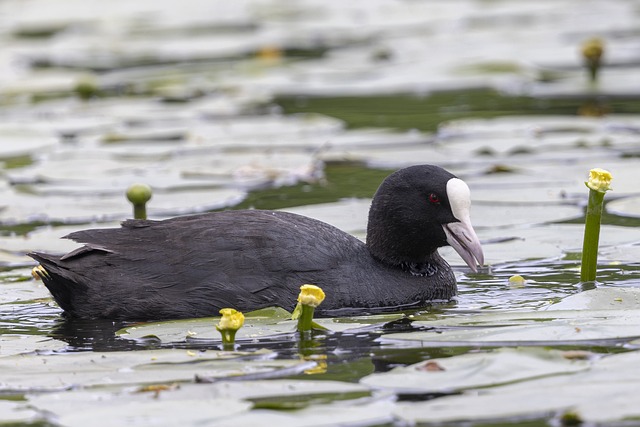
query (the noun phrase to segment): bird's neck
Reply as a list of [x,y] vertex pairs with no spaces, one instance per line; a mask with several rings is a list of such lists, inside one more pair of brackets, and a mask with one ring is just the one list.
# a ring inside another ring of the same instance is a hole
[[437,251],[437,247],[424,241],[422,236],[413,236],[405,234],[394,233],[393,228],[374,226],[376,227],[369,226],[368,229],[366,243],[368,249],[373,258],[387,265],[401,269],[415,275],[424,276],[429,276],[434,274],[442,263],[442,259]]

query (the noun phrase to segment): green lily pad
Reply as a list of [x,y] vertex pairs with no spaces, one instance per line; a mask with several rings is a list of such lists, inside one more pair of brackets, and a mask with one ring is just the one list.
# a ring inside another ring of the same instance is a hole
[[34,400],[34,406],[38,408],[43,405],[51,415],[51,419],[64,426],[85,426],[89,424],[93,426],[162,426],[191,425],[209,425],[213,421],[244,413],[252,407],[251,403],[232,399],[210,399],[194,398],[190,400],[167,400],[147,395],[138,398],[132,395],[108,395],[104,393],[94,393],[83,398],[80,393],[72,393],[65,395],[45,398],[50,401],[46,405],[42,402],[46,399]]
[[35,410],[30,408],[26,408],[24,404],[17,402],[8,401],[4,400],[0,400],[0,420],[0,425],[26,425],[35,424],[39,421],[42,421],[43,417]]
[[606,423],[637,420],[640,416],[640,398],[635,390],[638,379],[636,366],[640,361],[640,352],[635,351],[629,353],[608,355],[590,360],[588,369],[569,372],[565,375],[558,375],[478,390],[470,390],[458,395],[445,397],[418,403],[399,403],[395,415],[406,422],[417,423],[482,422],[519,418],[548,418],[551,414],[574,413],[585,423]]
[[589,362],[569,360],[564,357],[563,352],[531,348],[529,349],[501,349],[489,352],[471,353],[448,358],[434,359],[405,367],[399,367],[383,373],[375,373],[362,378],[359,383],[378,389],[391,390],[397,393],[450,393],[471,388],[488,387],[553,375],[562,375],[588,369]]
[[[127,327],[117,332],[120,337],[127,339],[138,339],[153,338],[165,343],[204,340],[221,341],[221,337],[215,326],[219,321],[219,317],[167,321],[139,324]],[[236,334],[236,340],[240,345],[244,341],[250,341],[295,333],[297,329],[297,320],[291,320],[291,313],[279,307],[272,307],[245,314],[245,324]],[[313,320],[316,324],[333,332],[346,332],[383,325],[388,322],[405,317],[402,313],[344,318],[318,318]]]
[[600,287],[577,293],[565,298],[561,301],[545,308],[545,311],[552,315],[556,311],[584,310],[590,312],[594,316],[598,316],[598,311],[603,310],[615,311],[616,317],[634,316],[640,316],[640,288],[606,287]]
[[270,399],[305,396],[356,393],[370,393],[370,388],[359,384],[339,381],[317,381],[310,378],[303,380],[275,379],[267,381],[222,381],[211,384],[185,384],[163,397],[167,399],[197,398],[199,396],[205,398],[220,398],[252,400],[261,399]]
[[41,299],[48,299],[52,297],[47,289],[41,282],[42,281],[30,280],[25,282],[21,281],[17,282],[0,282],[0,304],[15,303],[19,303]]
[[607,211],[613,214],[630,217],[640,218],[640,197],[630,197],[612,201],[607,204]]
[[148,350],[148,351],[96,353],[92,352],[45,355],[24,354],[0,358],[0,368],[7,372],[0,383],[0,390],[7,390],[27,392],[34,390],[57,390],[61,388],[114,385],[168,383],[181,382],[193,382],[196,376],[204,378],[214,379],[268,373],[275,377],[275,372],[282,369],[290,376],[297,367],[301,370],[308,369],[310,363],[296,360],[275,360],[273,353],[266,351],[251,353],[214,351],[162,350]]
[[67,346],[64,342],[44,336],[15,334],[4,334],[0,336],[0,356],[5,356],[16,355],[26,353],[30,353],[52,351],[58,351],[63,349]]
[[387,343],[396,340],[407,341],[417,346],[433,347],[450,346],[507,346],[569,344],[591,343],[599,341],[628,341],[640,336],[640,289],[607,287],[590,290],[570,296],[560,302],[532,312],[516,311],[511,313],[503,311],[456,317],[451,317],[430,321],[415,320],[412,326],[419,326],[445,329],[434,331],[424,331],[408,333],[387,334],[381,339]]
[[315,405],[300,410],[290,411],[278,411],[257,409],[222,420],[213,422],[210,426],[219,427],[229,427],[243,425],[277,425],[281,427],[310,427],[336,425],[347,426],[386,425],[395,421],[392,413],[396,406],[390,399],[370,399],[365,401],[357,402],[349,401]]
[[[202,318],[145,323],[127,327],[117,332],[120,337],[127,339],[139,339],[152,337],[166,343],[171,342],[182,342],[186,340],[195,340],[199,339],[221,341],[220,333],[215,329],[221,317],[213,317],[211,318]],[[244,326],[236,333],[236,340],[240,342],[244,340],[253,340],[272,336],[292,333],[296,331],[297,321],[291,320],[291,314],[283,309],[275,307],[273,308],[260,310],[246,314]]]

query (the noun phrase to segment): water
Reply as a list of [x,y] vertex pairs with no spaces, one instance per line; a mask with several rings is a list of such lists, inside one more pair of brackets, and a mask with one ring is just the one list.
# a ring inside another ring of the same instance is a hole
[[[637,393],[626,387],[634,381],[640,260],[638,169],[639,120],[637,1],[485,2],[283,2],[273,1],[99,2],[14,0],[0,4],[0,119],[0,161],[0,267],[0,419],[16,425],[212,425],[264,423],[295,425],[401,425],[433,422],[484,425],[558,425],[571,410],[590,424],[637,419]],[[132,214],[123,194],[128,185],[142,180],[155,188],[149,215],[156,218],[228,208],[286,209],[316,217],[364,239],[367,202],[383,178],[394,169],[416,163],[438,163],[464,179],[473,191],[472,220],[485,248],[488,266],[472,274],[450,248],[440,251],[455,268],[460,293],[457,300],[389,317],[343,318],[303,341],[282,319],[251,320],[238,346],[239,354],[220,352],[213,319],[189,325],[191,337],[180,323],[149,325],[63,319],[42,285],[31,279],[28,251],[66,252],[76,246],[58,237],[81,228],[112,226]],[[583,183],[591,167],[608,168],[615,177],[603,220],[597,288],[578,282],[586,190]],[[581,42],[596,35],[605,41],[605,66],[597,83],[589,83],[578,52]],[[486,356],[477,369],[466,371],[465,357]],[[136,328],[160,336],[128,338]],[[195,376],[224,379],[210,384],[196,384]],[[445,378],[434,387],[428,368]],[[506,386],[481,377],[483,372],[493,379],[511,378]],[[167,387],[161,391],[142,390],[151,383]],[[514,274],[524,277],[524,285],[509,281]],[[447,404],[457,408],[455,416],[446,413]],[[385,387],[370,387],[379,377]]]

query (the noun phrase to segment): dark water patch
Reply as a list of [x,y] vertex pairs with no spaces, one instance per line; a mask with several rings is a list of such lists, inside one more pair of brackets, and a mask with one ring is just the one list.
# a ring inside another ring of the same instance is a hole
[[245,200],[239,204],[234,206],[233,209],[245,209],[249,208],[262,209],[279,209],[297,206],[333,202],[345,198],[371,198],[384,178],[388,176],[394,170],[380,169],[370,169],[361,163],[341,162],[327,163],[325,170],[325,177],[321,181],[312,183],[303,183],[292,186],[262,189],[250,192]]
[[[605,203],[605,209],[602,214],[601,220],[601,224],[608,225],[615,225],[619,226],[635,228],[640,227],[640,217],[635,217],[625,216],[609,213],[606,210],[606,201]],[[582,216],[570,219],[556,222],[558,223],[575,224],[584,224],[585,222],[586,206]]]
[[[387,127],[399,129],[415,129],[434,132],[442,122],[467,118],[491,118],[503,116],[526,115],[578,115],[586,102],[589,106],[594,102],[590,93],[583,96],[556,98],[541,98],[526,96],[510,96],[491,89],[472,89],[436,92],[423,96],[412,94],[398,94],[390,95],[334,97],[306,96],[283,96],[275,98],[275,102],[282,107],[285,113],[314,112],[336,117],[345,121],[350,128],[375,127]],[[636,114],[640,112],[639,96],[631,96],[623,99],[614,97],[598,98],[595,102],[601,107],[606,103],[606,112],[620,114]]]

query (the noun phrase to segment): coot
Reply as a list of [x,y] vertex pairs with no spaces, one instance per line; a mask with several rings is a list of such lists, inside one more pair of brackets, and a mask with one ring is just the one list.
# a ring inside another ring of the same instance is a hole
[[220,308],[231,307],[245,312],[269,306],[294,307],[300,284],[311,283],[322,287],[328,297],[315,313],[322,316],[378,312],[423,306],[434,300],[448,300],[457,294],[456,281],[451,268],[436,249],[449,243],[473,271],[483,262],[483,252],[469,219],[470,198],[467,184],[438,166],[420,165],[399,170],[385,179],[374,196],[369,214],[366,243],[326,223],[291,213],[261,210],[228,211],[180,217],[161,221],[149,220],[126,220],[120,228],[83,230],[64,236],[85,245],[63,256],[35,253],[28,254],[42,266],[35,270],[67,316],[78,318],[103,318],[117,320],[149,320],[216,316]]

